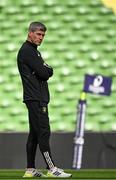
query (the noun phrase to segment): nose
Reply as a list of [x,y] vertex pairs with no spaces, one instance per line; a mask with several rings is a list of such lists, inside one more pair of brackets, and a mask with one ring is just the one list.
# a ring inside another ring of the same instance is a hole
[[42,34],[40,37],[40,40],[44,39],[43,38]]

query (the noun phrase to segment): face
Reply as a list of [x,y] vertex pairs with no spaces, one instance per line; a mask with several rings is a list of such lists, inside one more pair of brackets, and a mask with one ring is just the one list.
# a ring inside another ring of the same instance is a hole
[[30,41],[31,42],[37,45],[38,46],[40,46],[42,42],[45,35],[45,32],[40,30],[37,30],[33,32],[29,32],[28,36]]

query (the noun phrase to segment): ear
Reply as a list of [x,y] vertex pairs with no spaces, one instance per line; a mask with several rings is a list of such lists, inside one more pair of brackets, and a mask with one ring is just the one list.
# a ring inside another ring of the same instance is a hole
[[33,34],[34,33],[30,31],[29,33],[28,31],[28,37],[31,38]]

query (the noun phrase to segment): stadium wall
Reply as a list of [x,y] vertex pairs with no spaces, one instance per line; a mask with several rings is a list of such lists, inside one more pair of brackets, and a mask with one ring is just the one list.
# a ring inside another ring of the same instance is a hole
[[[85,135],[85,143],[83,153],[82,169],[88,169],[107,168],[116,168],[116,133],[96,133],[86,132]],[[26,167],[26,155],[25,146],[27,138],[27,133],[0,133],[0,169],[22,169]],[[64,168],[72,168],[73,150],[73,143],[74,133],[65,133],[62,132],[58,133],[52,133],[50,142],[51,144],[52,152],[54,160],[57,165],[58,166]],[[36,156],[36,166],[40,168],[45,168],[45,164],[39,151],[38,149]]]

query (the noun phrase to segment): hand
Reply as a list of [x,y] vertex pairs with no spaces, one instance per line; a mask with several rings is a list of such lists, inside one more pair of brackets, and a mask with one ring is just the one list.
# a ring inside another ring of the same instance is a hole
[[51,69],[53,68],[44,62],[44,66]]
[[44,62],[44,66],[47,68],[50,78],[53,74],[53,68]]

